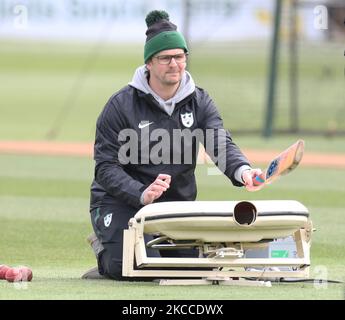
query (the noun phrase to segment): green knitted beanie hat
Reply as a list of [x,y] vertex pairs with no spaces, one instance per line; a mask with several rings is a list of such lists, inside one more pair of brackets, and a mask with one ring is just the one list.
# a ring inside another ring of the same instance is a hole
[[182,34],[177,31],[177,26],[169,21],[169,16],[167,12],[155,10],[156,11],[152,11],[147,15],[145,20],[148,28],[146,32],[146,37],[147,35],[144,51],[144,59],[145,63],[155,54],[159,52],[164,50],[180,48],[187,52],[188,50],[186,42]]

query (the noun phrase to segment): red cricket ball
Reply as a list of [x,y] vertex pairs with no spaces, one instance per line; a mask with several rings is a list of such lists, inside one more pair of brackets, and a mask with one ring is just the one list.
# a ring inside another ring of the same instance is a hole
[[27,281],[31,281],[33,276],[32,270],[29,268],[25,266],[21,266],[21,267],[10,268],[6,271],[5,278],[7,281],[12,282]]
[[31,281],[33,277],[33,274],[31,269],[25,266],[19,268],[21,273],[22,273],[22,277],[21,281]]
[[10,282],[18,282],[22,280],[22,274],[19,268],[9,268],[6,273],[5,276],[6,280]]
[[6,265],[0,265],[0,280],[4,280],[6,279],[5,277],[6,273],[10,267]]

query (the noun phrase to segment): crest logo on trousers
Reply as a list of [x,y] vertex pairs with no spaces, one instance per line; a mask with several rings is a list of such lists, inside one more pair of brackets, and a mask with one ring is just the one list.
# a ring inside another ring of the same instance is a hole
[[112,219],[112,217],[113,213],[109,213],[111,214],[107,214],[104,218],[104,225],[105,227],[109,227],[111,223]]

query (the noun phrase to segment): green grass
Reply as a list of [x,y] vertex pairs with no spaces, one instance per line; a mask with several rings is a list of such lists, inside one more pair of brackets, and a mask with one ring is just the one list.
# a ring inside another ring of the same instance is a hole
[[286,135],[280,136],[278,135],[272,138],[266,139],[261,137],[255,136],[243,136],[236,134],[232,136],[236,142],[243,148],[247,148],[263,150],[283,150],[285,149],[298,139],[304,139],[305,143],[305,151],[307,155],[310,152],[315,152],[325,154],[329,153],[342,154],[345,152],[344,138],[342,136],[329,138],[321,136],[310,136],[306,134]]
[[[68,43],[60,44],[25,42],[0,42],[0,136],[4,139],[14,139],[39,140],[46,139],[56,120],[62,117],[55,140],[89,141],[93,139],[96,119],[109,97],[128,83],[132,78],[135,68],[142,64],[142,47],[104,44],[96,46],[92,44],[86,45]],[[190,60],[190,70],[197,84],[209,92],[223,115],[225,126],[233,130],[262,128],[266,105],[269,48],[268,43],[214,45],[213,47],[196,43],[192,46]],[[299,125],[301,129],[308,129],[328,131],[335,129],[345,130],[343,98],[344,79],[342,70],[343,58],[340,45],[331,46],[319,45],[316,48],[300,43],[299,106]],[[276,118],[275,128],[288,128],[290,124],[289,116],[288,65],[287,47],[282,46],[278,87]]]
[[[204,287],[160,287],[152,283],[133,283],[106,281],[87,281],[79,279],[82,273],[95,265],[95,259],[84,238],[92,231],[89,216],[89,188],[93,175],[93,162],[90,158],[0,155],[0,263],[15,265],[25,264],[33,268],[34,280],[23,288],[0,280],[0,299],[243,299],[344,299],[344,286],[330,283],[327,287],[316,288],[310,283],[276,284],[272,288]],[[57,119],[62,115],[62,122],[54,139],[61,141],[93,141],[96,119],[109,97],[130,81],[137,66],[142,64],[143,46],[95,44],[21,42],[0,41],[0,140],[46,140]],[[344,213],[345,203],[344,170],[300,167],[297,171],[257,193],[248,193],[244,190],[232,187],[225,177],[207,175],[207,167],[198,166],[198,200],[291,199],[301,201],[308,208],[317,231],[313,235],[311,276],[344,280]],[[221,111],[225,126],[231,130],[263,128],[267,84],[268,44],[227,44],[210,46],[206,43],[194,43],[191,49],[190,70],[197,84],[208,91]],[[308,46],[301,42],[300,47],[299,112],[301,128],[328,131],[334,128],[345,130],[343,82],[343,56],[340,44]],[[299,137],[306,140],[306,152],[345,153],[344,137],[313,137],[306,135],[279,136],[266,140],[258,136],[241,136],[234,133],[234,139],[243,148],[283,150]],[[289,68],[286,46],[282,48],[276,118],[276,128],[287,128],[289,124],[288,72]],[[320,275],[320,268],[328,272]]]
[[[281,284],[274,284],[272,288],[257,288],[212,286],[208,287],[161,287],[154,283],[148,283],[81,280],[80,275],[95,264],[94,256],[85,239],[91,231],[88,209],[89,201],[89,186],[92,179],[93,161],[88,158],[51,157],[0,155],[0,223],[1,227],[0,240],[1,263],[17,266],[28,265],[33,269],[35,279],[30,283],[19,286],[0,280],[0,299],[127,299],[131,300],[160,299],[174,300],[215,299],[344,299],[344,288],[342,284],[329,284],[325,287],[314,287],[313,283]],[[331,169],[317,169],[300,167],[297,171],[281,179],[257,193],[249,193],[242,189],[232,187],[225,177],[219,175],[209,176],[206,166],[198,166],[198,174],[199,200],[279,199],[293,199],[301,201],[309,209],[316,231],[313,236],[311,277],[344,280],[343,267],[345,262],[343,209],[345,205],[345,190],[339,170]],[[327,274],[319,272],[326,269]]]

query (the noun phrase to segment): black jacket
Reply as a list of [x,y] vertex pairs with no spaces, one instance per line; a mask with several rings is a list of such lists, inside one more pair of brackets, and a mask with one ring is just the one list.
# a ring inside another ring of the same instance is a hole
[[[229,133],[223,129],[222,120],[213,102],[207,93],[202,89],[197,87],[193,93],[177,104],[171,116],[162,110],[151,94],[146,94],[128,85],[110,98],[99,117],[97,123],[94,150],[94,158],[96,163],[94,180],[91,187],[91,210],[100,206],[115,205],[118,210],[130,211],[134,213],[141,208],[140,197],[145,188],[153,182],[159,173],[168,174],[172,176],[170,187],[157,201],[191,201],[196,199],[197,192],[194,172],[196,164],[199,141],[205,145],[207,132],[225,132],[226,148],[226,162],[223,172],[232,182],[236,186],[243,186],[234,177],[235,170],[243,165],[249,165],[248,161],[232,140]],[[190,139],[175,140],[182,131],[205,133]],[[218,147],[218,140],[213,138],[211,144],[214,154],[210,154],[217,165]],[[187,113],[192,116],[192,123],[184,125],[181,116]],[[186,151],[193,155],[188,164],[183,159],[183,155]],[[139,161],[132,163],[123,163],[130,157]],[[149,150],[150,159],[145,155],[144,150]],[[151,136],[151,141],[146,138],[155,133],[155,137]],[[164,138],[156,136],[167,134]],[[162,157],[166,157],[164,161],[159,162]],[[174,164],[167,163],[173,160],[175,160]],[[131,142],[127,142],[132,134]]]

